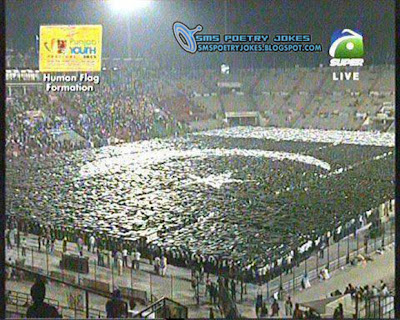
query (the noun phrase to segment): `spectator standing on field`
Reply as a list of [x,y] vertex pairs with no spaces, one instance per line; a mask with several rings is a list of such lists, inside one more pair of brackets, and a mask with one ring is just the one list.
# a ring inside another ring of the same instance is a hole
[[33,304],[28,308],[26,318],[61,318],[56,308],[44,302],[46,291],[45,284],[38,278],[31,288],[31,293]]
[[56,241],[54,237],[51,241],[51,246],[50,250],[51,254],[54,254],[55,248],[55,241]]
[[26,256],[26,252],[27,242],[25,237],[24,237],[21,242],[22,256],[26,257],[24,256]]
[[156,258],[155,256],[154,263],[154,270],[158,276],[159,274],[160,276],[160,269],[161,263],[161,259],[157,256]]
[[124,266],[122,257],[120,255],[117,260],[118,270],[118,275],[121,276],[123,272],[123,266]]
[[293,319],[303,319],[303,313],[300,309],[300,307],[298,303],[296,303],[295,306],[294,314],[293,315]]
[[97,256],[97,265],[100,266],[104,266],[103,262],[102,261],[102,255],[100,250],[97,246],[96,252]]
[[234,279],[231,279],[230,287],[231,291],[231,296],[234,302],[236,302],[236,284]]
[[271,307],[271,312],[272,310],[271,316],[278,316],[279,314],[279,309],[280,311],[279,305],[276,299],[274,299],[272,304]]
[[107,266],[110,268],[112,268],[112,252],[110,251],[108,251],[107,258]]
[[16,240],[16,232],[14,228],[12,228],[9,233],[10,241],[10,246],[12,249],[13,243],[16,243],[15,238]]
[[38,237],[38,251],[41,252],[41,250],[42,238],[40,234]]
[[78,251],[81,256],[83,255],[83,240],[81,236],[79,236],[77,242],[77,247]]
[[67,238],[65,235],[63,239],[63,245],[62,243],[63,250],[62,248],[64,255],[67,251]]
[[137,249],[134,253],[134,257],[135,269],[138,270],[140,269],[140,264],[141,254]]
[[210,291],[211,303],[215,305],[216,303],[217,305],[218,297],[218,291],[217,287],[215,283],[211,282]]
[[381,296],[384,296],[385,297],[390,295],[390,293],[388,289],[386,284],[383,284],[381,288],[381,293],[380,291]]
[[261,290],[261,289],[259,286],[256,299],[255,308],[257,318],[259,318],[261,314],[261,310],[263,306],[263,300]]
[[49,235],[46,239],[46,252],[49,253],[50,253],[51,245],[51,241]]
[[163,255],[162,254],[160,264],[160,268],[161,276],[165,276],[167,271],[167,258]]
[[209,277],[209,275],[206,279],[206,289],[205,294],[206,298],[208,294],[209,295],[211,299],[211,281]]
[[286,316],[292,316],[293,314],[293,304],[291,300],[291,298],[292,297],[288,296],[285,302],[285,312]]
[[214,312],[212,307],[210,307],[209,310],[209,319],[215,319]]
[[128,315],[128,307],[127,303],[122,300],[121,294],[119,290],[115,290],[112,295],[112,298],[106,304],[106,308],[107,318],[117,319],[120,318],[126,318]]
[[122,250],[123,262],[123,267],[128,267],[128,251],[126,247]]
[[338,320],[343,320],[344,318],[344,314],[343,307],[342,303],[339,303],[338,307],[335,310],[333,315],[333,319]]
[[262,302],[262,304],[260,308],[259,315],[260,318],[264,318],[268,317],[268,310],[267,306],[265,302]]
[[6,236],[7,248],[12,249],[12,245],[10,233],[10,229],[7,229],[6,232]]
[[92,234],[89,239],[88,251],[91,252],[93,252],[94,254],[95,250],[95,246],[96,240],[93,234]]

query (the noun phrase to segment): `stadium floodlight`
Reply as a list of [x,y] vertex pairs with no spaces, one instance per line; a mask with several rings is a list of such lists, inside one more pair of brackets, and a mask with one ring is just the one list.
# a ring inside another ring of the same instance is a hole
[[149,6],[151,2],[150,0],[110,0],[109,2],[113,10],[123,13],[127,13],[139,10],[145,8]]

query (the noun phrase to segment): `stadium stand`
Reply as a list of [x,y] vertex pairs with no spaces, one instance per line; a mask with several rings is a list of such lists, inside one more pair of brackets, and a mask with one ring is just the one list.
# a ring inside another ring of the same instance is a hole
[[[333,81],[331,68],[300,68],[242,69],[230,74],[220,74],[219,70],[195,70],[185,74],[182,70],[163,70],[147,67],[146,60],[138,56],[142,67],[137,67],[122,59],[105,59],[99,90],[92,94],[78,93],[73,95],[66,93],[57,95],[44,91],[43,81],[26,83],[18,70],[28,67],[34,70],[38,65],[31,59],[32,48],[24,55],[12,50],[7,51],[6,61],[9,68],[14,68],[13,75],[8,75],[7,117],[9,122],[7,141],[9,153],[15,155],[37,149],[53,151],[111,144],[117,142],[126,142],[225,126],[225,112],[259,111],[262,118],[260,125],[278,127],[358,130],[394,130],[393,115],[378,114],[383,106],[394,105],[394,67],[387,65],[364,67],[360,70],[361,81]],[[217,85],[222,82],[239,84],[240,88],[224,90]],[[63,138],[55,138],[55,130],[63,132]],[[113,89],[116,84],[120,89],[117,94]]]

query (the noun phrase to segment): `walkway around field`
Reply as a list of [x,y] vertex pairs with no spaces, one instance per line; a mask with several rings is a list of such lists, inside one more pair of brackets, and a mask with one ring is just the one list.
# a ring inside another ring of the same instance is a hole
[[[191,317],[197,316],[206,317],[209,311],[208,298],[205,297],[205,284],[200,285],[200,300],[198,306],[194,291],[191,285],[191,271],[185,268],[181,268],[169,265],[166,278],[155,274],[152,266],[142,259],[141,270],[133,270],[124,267],[122,275],[118,275],[117,268],[112,267],[111,269],[97,266],[97,255],[84,250],[84,256],[89,258],[90,270],[88,275],[80,274],[60,269],[59,264],[62,248],[62,241],[56,241],[55,251],[53,255],[43,251],[37,252],[37,236],[29,234],[26,236],[28,249],[26,250],[25,265],[40,268],[44,274],[57,272],[66,277],[75,277],[78,283],[85,279],[96,281],[109,284],[110,288],[115,287],[125,287],[139,289],[147,292],[149,297],[154,296],[158,298],[165,296],[189,307],[189,313]],[[352,234],[349,238],[342,239],[339,243],[331,244],[329,248],[325,249],[324,257],[314,254],[298,266],[294,268],[293,272],[274,279],[261,287],[265,298],[271,297],[274,292],[278,291],[280,283],[286,292],[300,301],[305,301],[303,297],[315,297],[312,293],[307,296],[303,292],[314,292],[306,290],[299,293],[298,289],[305,271],[311,280],[317,279],[317,269],[327,265],[329,257],[331,273],[347,264],[348,260],[360,253],[364,254],[364,236],[366,231],[362,231],[357,234],[357,241]],[[236,285],[238,308],[245,315],[255,317],[254,306],[258,288],[255,284],[246,284],[246,293],[243,297],[243,302],[240,298],[240,284]],[[343,282],[348,277],[344,276],[336,286],[334,279],[329,280],[329,286],[324,283],[319,284],[323,287],[326,286],[326,293],[330,293],[330,287],[341,288]],[[22,258],[22,251],[15,248],[7,250],[7,257]],[[369,242],[369,253],[382,246],[382,238]],[[24,283],[10,282],[10,289],[24,287],[23,292],[30,292]],[[392,230],[387,230],[384,245],[393,242],[394,238]],[[67,253],[77,253],[77,246],[73,243],[68,243]],[[103,299],[92,298],[90,302],[101,308],[104,303]],[[218,277],[210,274],[211,281],[216,281]],[[386,276],[390,276],[390,270],[388,270]],[[57,297],[58,288],[53,297]]]

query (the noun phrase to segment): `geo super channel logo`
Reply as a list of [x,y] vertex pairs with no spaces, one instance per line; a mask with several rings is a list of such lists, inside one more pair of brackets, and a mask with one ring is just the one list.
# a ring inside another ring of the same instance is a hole
[[364,61],[363,57],[364,55],[364,46],[362,33],[358,30],[345,29],[341,30],[338,30],[333,33],[331,40],[331,45],[329,51],[329,55],[334,59],[331,59],[330,64],[332,66],[362,66]]

